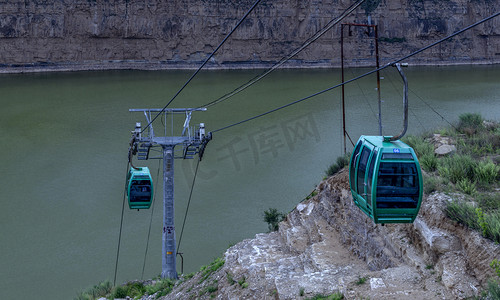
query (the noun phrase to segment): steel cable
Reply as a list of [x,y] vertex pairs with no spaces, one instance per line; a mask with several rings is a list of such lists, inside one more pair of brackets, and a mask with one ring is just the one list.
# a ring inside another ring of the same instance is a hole
[[232,91],[224,95],[219,98],[199,107],[209,107],[216,104],[228,99],[233,96],[241,92],[257,82],[268,75],[307,47],[314,42],[325,33],[330,29],[341,21],[346,17],[360,5],[366,0],[361,0],[351,5],[349,8],[348,8],[338,17],[331,20],[327,25],[317,32],[311,37],[300,47],[296,49],[291,53],[287,56],[283,58],[276,64],[261,74],[253,78],[244,84],[238,87]]
[[295,101],[289,103],[268,111],[260,114],[238,122],[225,126],[216,130],[212,131],[212,133],[218,132],[253,120],[264,116],[285,108],[296,104],[317,96],[349,83],[353,82],[376,72],[387,68],[393,65],[418,54],[434,46],[439,44],[460,34],[468,30],[500,15],[500,11],[494,14],[477,22],[462,29],[448,36],[433,43],[392,62],[356,77],[343,82]]
[[253,10],[257,6],[261,0],[256,0],[252,6],[246,13],[239,21],[236,25],[226,36],[223,40],[209,56],[205,60],[202,64],[191,76],[163,108],[148,124],[141,132],[141,133],[153,123],[161,113],[163,113],[165,110],[174,100],[181,92],[192,80],[201,70],[221,47],[234,32],[242,23]]

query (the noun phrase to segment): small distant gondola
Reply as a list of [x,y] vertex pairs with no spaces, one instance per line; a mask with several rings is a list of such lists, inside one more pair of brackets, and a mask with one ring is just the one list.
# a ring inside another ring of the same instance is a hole
[[149,209],[151,205],[153,198],[153,182],[150,173],[149,169],[146,167],[139,168],[130,168],[127,179],[127,191],[128,201],[130,209]]
[[349,171],[349,180],[354,202],[360,209],[377,223],[413,223],[419,211],[422,199],[422,190],[423,190],[421,169],[417,158],[413,149],[406,144],[398,140],[390,141],[381,136],[361,136],[351,157]]

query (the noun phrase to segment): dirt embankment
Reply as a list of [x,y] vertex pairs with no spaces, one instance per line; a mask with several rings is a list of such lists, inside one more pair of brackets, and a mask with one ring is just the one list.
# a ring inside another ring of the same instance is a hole
[[347,169],[324,181],[318,187],[318,195],[299,204],[280,225],[279,231],[266,234],[259,234],[253,239],[245,240],[228,249],[224,255],[225,263],[222,268],[205,278],[200,274],[178,285],[165,299],[211,298],[226,299],[303,299],[319,294],[325,295],[340,292],[348,299],[463,299],[477,295],[490,277],[495,276],[488,264],[494,259],[500,257],[500,246],[457,224],[444,216],[442,208],[451,197],[437,193],[425,197],[419,216],[413,224],[398,224],[376,225],[354,205],[349,191]]

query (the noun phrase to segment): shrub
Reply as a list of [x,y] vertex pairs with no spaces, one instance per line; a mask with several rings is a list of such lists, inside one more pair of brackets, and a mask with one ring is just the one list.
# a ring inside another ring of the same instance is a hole
[[112,285],[110,281],[108,280],[100,283],[78,294],[75,298],[77,300],[93,300],[98,299],[105,296],[110,293],[112,289]]
[[336,161],[336,163],[334,163],[328,167],[328,168],[325,172],[327,176],[332,176],[349,164],[350,156],[350,154],[346,154],[346,155],[338,157]]
[[486,233],[485,236],[498,243],[500,243],[500,212],[498,211],[493,211],[495,212],[485,213],[484,216],[484,221],[486,229]]
[[428,172],[432,172],[436,170],[437,166],[438,160],[434,153],[434,146],[431,144],[425,141],[423,137],[417,136],[411,136],[411,135],[404,138],[403,141],[413,148],[416,154],[423,169]]
[[476,196],[476,200],[479,206],[480,207],[485,211],[489,211],[500,208],[500,196],[494,193],[493,194],[489,193],[481,193]]
[[146,287],[144,286],[142,282],[130,282],[125,285],[116,287],[114,291],[112,293],[112,298],[125,298],[128,296],[133,298],[144,295],[146,291]]
[[275,208],[269,208],[269,210],[265,211],[263,217],[264,217],[264,221],[268,223],[268,227],[269,231],[277,231],[279,228],[279,223],[285,219],[286,215],[282,213],[278,212],[279,211]]
[[210,275],[218,270],[224,265],[225,261],[225,260],[219,257],[215,259],[211,264],[201,267],[200,271],[202,277],[199,283],[201,283],[209,277]]
[[500,171],[500,166],[495,165],[491,160],[486,160],[488,161],[481,161],[475,166],[474,170],[475,178],[480,182],[484,184],[488,184],[496,182],[498,177],[499,177]]
[[483,129],[484,129],[483,123],[483,119],[481,115],[477,113],[466,113],[459,116],[459,122],[457,128],[458,132],[464,133],[470,136],[474,134]]
[[463,201],[452,200],[454,201],[449,202],[445,210],[445,214],[452,219],[473,229],[480,229],[477,221],[477,216],[476,211],[474,206]]
[[113,299],[120,298],[126,298],[128,295],[128,288],[125,286],[118,286],[113,290],[111,298]]
[[477,190],[476,189],[476,183],[474,182],[472,182],[468,179],[467,178],[463,178],[457,182],[457,187],[463,192],[468,195],[472,195],[476,194]]
[[424,170],[428,172],[434,172],[437,168],[438,162],[438,158],[433,154],[427,154],[420,157],[419,162]]
[[311,298],[306,298],[309,300],[339,300],[344,299],[344,295],[343,294],[339,292],[335,292],[334,294],[327,296],[320,294],[318,294]]
[[498,282],[496,280],[492,279],[488,281],[488,297],[485,298],[495,300],[500,299],[500,286]]
[[242,279],[239,280],[238,283],[242,288],[244,288],[248,287],[248,283],[246,281],[246,277],[244,276],[243,275]]
[[146,286],[146,291],[145,291],[148,295],[152,295],[156,293],[158,293],[157,297],[165,296],[172,291],[174,284],[175,286],[175,281],[167,278],[157,281],[155,284]]
[[227,279],[227,280],[230,285],[234,285],[236,282],[233,277],[231,273],[227,272],[226,271]]
[[484,131],[483,132],[477,133],[471,136],[465,138],[461,137],[457,140],[458,152],[462,154],[466,154],[471,155],[475,157],[480,157],[491,153],[495,153],[495,144],[497,143],[494,139],[492,134],[488,132]]
[[437,169],[439,174],[444,177],[448,179],[453,183],[456,183],[464,178],[466,178],[473,182],[474,178],[474,169],[477,163],[473,158],[468,155],[454,155],[449,157],[446,157],[440,160]]
[[499,261],[496,259],[494,259],[490,264],[490,266],[495,272],[498,277],[500,277],[500,261]]
[[409,145],[411,147],[412,147],[416,154],[419,158],[427,155],[431,156],[430,155],[434,156],[434,146],[431,144],[425,141],[423,137],[417,136],[412,136],[410,135],[403,139],[403,141]]
[[439,187],[440,183],[438,178],[436,177],[424,175],[423,177],[423,181],[424,193],[428,195],[435,191],[439,190]]

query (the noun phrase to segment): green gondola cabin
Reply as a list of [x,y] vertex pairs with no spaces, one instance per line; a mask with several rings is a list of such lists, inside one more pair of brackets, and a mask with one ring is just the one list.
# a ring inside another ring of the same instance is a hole
[[151,205],[153,197],[153,185],[152,178],[149,171],[147,167],[136,168],[130,168],[127,179],[127,191],[128,201],[130,209],[149,209]]
[[399,140],[391,141],[381,136],[361,136],[358,141],[351,156],[349,168],[349,181],[354,203],[376,223],[412,223],[418,214],[421,204],[423,187],[421,169],[417,158],[412,148]]

